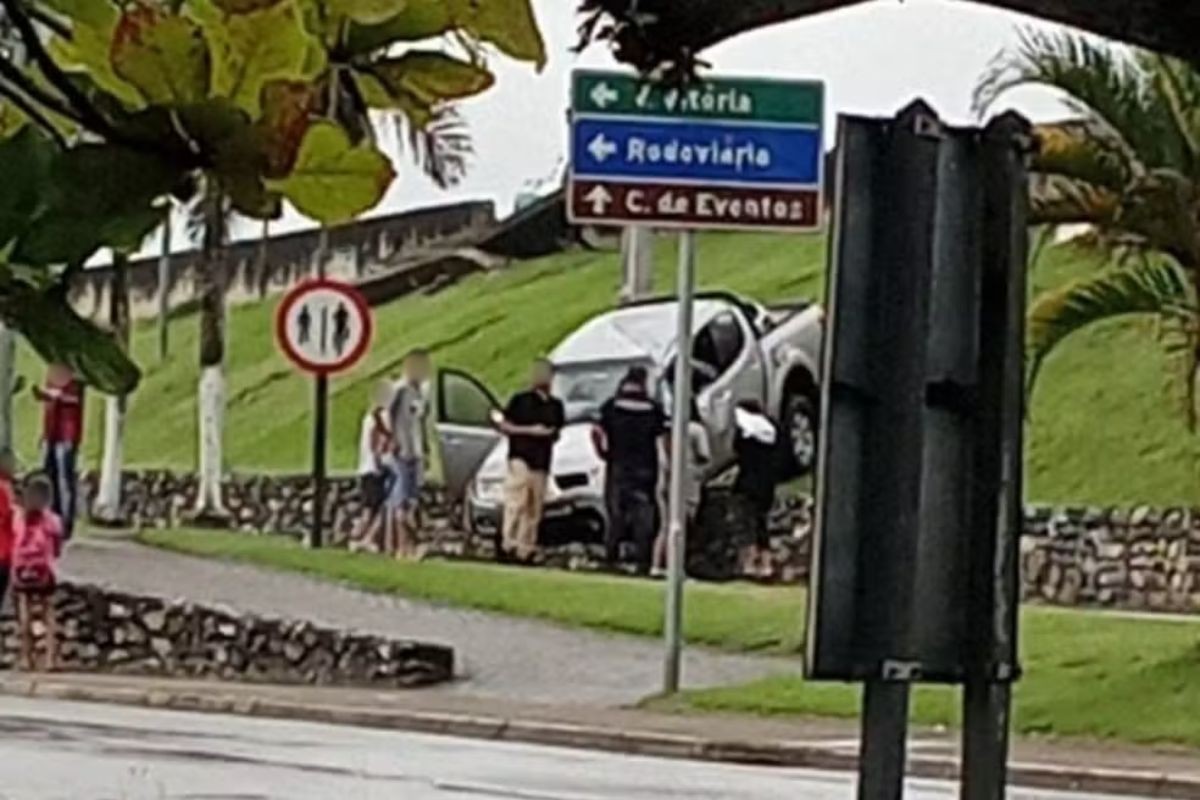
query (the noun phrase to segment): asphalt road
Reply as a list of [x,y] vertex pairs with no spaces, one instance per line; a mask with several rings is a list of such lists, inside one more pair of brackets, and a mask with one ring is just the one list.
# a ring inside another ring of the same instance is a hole
[[[0,698],[0,800],[395,800],[797,800],[850,800],[854,794],[850,775],[711,764],[333,726],[15,698]],[[912,785],[908,800],[951,800],[952,786],[922,783]],[[1013,800],[1101,800],[1083,795],[1013,792]]]

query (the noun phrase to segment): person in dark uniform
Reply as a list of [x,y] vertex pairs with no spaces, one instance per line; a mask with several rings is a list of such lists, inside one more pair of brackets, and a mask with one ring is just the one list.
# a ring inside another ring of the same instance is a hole
[[636,569],[639,574],[648,574],[651,569],[656,526],[659,440],[665,435],[667,427],[665,414],[660,404],[649,395],[647,385],[648,375],[643,367],[635,366],[630,368],[622,380],[615,395],[602,405],[599,423],[594,430],[594,440],[599,454],[606,462],[606,500],[609,518],[607,541],[607,562],[614,567],[619,559],[620,544],[627,539],[634,543]]

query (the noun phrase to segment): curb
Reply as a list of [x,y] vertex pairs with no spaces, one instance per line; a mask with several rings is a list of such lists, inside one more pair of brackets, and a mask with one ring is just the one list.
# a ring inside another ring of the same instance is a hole
[[[380,710],[223,695],[216,686],[213,692],[115,687],[83,686],[48,679],[0,679],[0,695],[114,704],[192,712],[215,713],[418,732],[429,734],[595,750],[636,755],[739,764],[849,772],[858,768],[858,755],[810,744],[727,740],[679,734],[638,731],[493,716],[409,710]],[[1159,773],[1076,768],[1030,763],[1014,763],[1009,766],[1010,785],[1024,788],[1187,800],[1200,797],[1200,780]],[[911,778],[934,780],[956,780],[959,766],[954,759],[910,757],[905,773]]]

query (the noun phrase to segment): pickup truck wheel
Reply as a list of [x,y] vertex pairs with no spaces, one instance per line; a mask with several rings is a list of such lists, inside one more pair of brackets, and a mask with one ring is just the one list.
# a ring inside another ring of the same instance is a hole
[[789,395],[785,402],[782,423],[791,448],[793,467],[803,476],[814,470],[817,454],[818,420],[817,405],[814,399],[803,393]]

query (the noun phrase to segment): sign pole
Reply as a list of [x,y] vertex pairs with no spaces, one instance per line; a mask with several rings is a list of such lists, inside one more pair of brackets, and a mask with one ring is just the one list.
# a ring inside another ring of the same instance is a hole
[[671,433],[668,545],[668,584],[664,625],[666,650],[663,691],[667,694],[677,693],[680,685],[682,642],[683,583],[685,575],[686,533],[686,497],[688,430],[692,400],[692,324],[695,275],[695,232],[686,229],[679,236],[677,341]]
[[[308,545],[313,549],[320,549],[324,542],[324,511],[327,476],[328,381],[326,372],[319,372],[314,378],[314,400],[313,455],[312,465],[314,493],[313,500],[313,514]],[[317,258],[317,275],[319,280],[326,278],[326,261],[329,249],[329,229],[323,226],[320,231]]]

